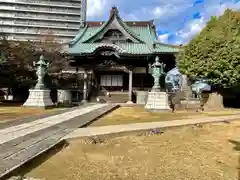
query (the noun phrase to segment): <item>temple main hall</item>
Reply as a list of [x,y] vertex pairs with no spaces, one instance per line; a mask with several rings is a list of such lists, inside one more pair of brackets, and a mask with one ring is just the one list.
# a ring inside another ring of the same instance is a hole
[[158,41],[158,39],[155,26],[153,21],[123,21],[117,8],[113,7],[110,12],[109,17],[107,21],[87,21],[80,27],[79,32],[75,38],[66,46],[64,50],[70,58],[70,65],[76,69],[76,71],[80,71],[84,74],[83,78],[84,82],[81,88],[81,101],[91,101],[100,100],[108,102],[128,103],[137,102],[137,94],[140,92],[148,92],[153,85],[153,78],[149,71],[149,67],[154,61],[157,55],[161,61],[166,64],[165,71],[167,72],[175,66],[175,55],[179,52],[179,48],[171,45],[164,44]]

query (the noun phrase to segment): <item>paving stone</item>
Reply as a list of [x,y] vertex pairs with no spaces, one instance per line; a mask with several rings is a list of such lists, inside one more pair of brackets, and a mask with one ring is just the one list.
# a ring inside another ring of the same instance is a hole
[[31,122],[48,117],[60,114],[71,111],[81,108],[82,108],[93,105],[94,104],[82,104],[82,105],[74,107],[61,110],[47,113],[48,114],[37,115],[37,116],[35,115],[23,118],[11,120],[4,122],[0,124],[0,129],[4,129],[10,127],[19,125],[25,123]]
[[74,111],[67,112],[57,115],[41,119],[37,120],[33,122],[25,123],[17,126],[11,127],[5,129],[1,129],[0,132],[0,144],[4,143],[13,139],[32,133],[41,129],[47,128],[56,124],[61,123],[65,121],[67,121],[75,117],[82,115],[82,114],[90,112],[94,110],[108,105],[104,104],[97,104],[92,106],[74,110]]
[[46,125],[37,131],[15,138],[0,145],[0,178],[1,178],[8,174],[19,167],[25,163],[29,161],[53,147],[62,141],[63,137],[72,132],[78,128],[83,126],[102,115],[108,112],[117,107],[118,106],[113,104],[103,105],[98,105],[89,107],[82,109],[82,113],[72,113],[67,113],[68,120],[64,121],[62,118],[57,120],[54,118],[56,121],[48,123],[48,120],[41,124],[50,125],[46,129]]
[[0,146],[0,159],[3,159],[26,148],[43,140],[61,131],[63,129],[57,126],[53,126],[46,129],[43,129],[34,133],[21,137],[15,139],[11,141],[5,143]]

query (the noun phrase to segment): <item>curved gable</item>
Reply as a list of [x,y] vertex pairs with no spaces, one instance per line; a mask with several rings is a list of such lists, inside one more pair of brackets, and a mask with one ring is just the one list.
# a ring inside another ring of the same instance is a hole
[[92,35],[82,43],[93,43],[93,42],[101,40],[104,36],[109,30],[117,30],[121,32],[124,36],[126,39],[130,39],[133,42],[138,43],[143,42],[138,36],[138,35],[131,31],[128,27],[121,19],[118,14],[118,9],[117,11],[116,7],[113,7],[111,11],[109,20],[104,23],[95,34]]

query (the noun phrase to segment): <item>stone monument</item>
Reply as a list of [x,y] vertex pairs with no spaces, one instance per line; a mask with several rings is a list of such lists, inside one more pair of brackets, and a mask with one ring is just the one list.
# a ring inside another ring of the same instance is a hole
[[192,83],[191,88],[192,92],[196,94],[198,99],[200,103],[200,110],[204,111],[204,105],[206,102],[208,98],[204,97],[204,93],[202,92],[208,92],[207,94],[208,96],[208,94],[211,90],[211,85],[209,85],[207,79],[203,78],[197,78],[193,84]]
[[175,111],[175,107],[176,105],[181,106],[181,100],[184,99],[184,95],[182,90],[183,80],[183,75],[182,75],[177,67],[174,67],[174,68],[167,72],[165,79],[166,93],[167,91],[169,103],[173,113]]
[[58,102],[64,104],[71,104],[72,102],[72,95],[70,90],[60,89],[59,88],[57,92],[58,94]]
[[30,89],[29,91],[29,95],[27,101],[22,105],[24,106],[39,107],[43,107],[43,108],[51,106],[53,106],[53,103],[50,96],[50,90],[45,87],[44,82],[44,77],[46,74],[49,64],[42,54],[39,60],[37,63],[33,62],[33,64],[36,68],[37,69],[36,74],[38,78],[37,83],[34,89]]
[[169,106],[168,100],[168,96],[166,92],[161,92],[160,79],[160,77],[164,74],[164,70],[165,64],[161,62],[160,64],[159,59],[159,57],[157,56],[155,60],[155,63],[150,67],[152,72],[151,72],[154,79],[154,85],[151,90],[148,94],[147,102],[145,106],[145,109],[156,111],[169,111],[171,110]]

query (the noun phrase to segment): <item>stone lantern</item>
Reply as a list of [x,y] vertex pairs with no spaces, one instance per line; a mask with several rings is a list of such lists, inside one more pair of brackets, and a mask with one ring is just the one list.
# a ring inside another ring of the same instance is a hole
[[50,96],[50,90],[45,87],[44,82],[44,78],[47,72],[47,70],[49,66],[49,62],[45,59],[43,55],[41,55],[38,62],[37,63],[35,62],[32,64],[35,66],[36,70],[36,74],[38,78],[37,80],[37,84],[36,84],[34,89],[30,89],[29,91],[29,95],[27,100],[24,104],[23,106],[40,107],[46,107],[53,106],[53,103]]
[[44,83],[44,77],[46,74],[47,70],[49,66],[49,62],[47,62],[47,60],[43,57],[45,56],[41,55],[39,61],[36,63],[34,60],[33,64],[36,68],[37,69],[36,74],[38,78],[37,83],[35,86],[35,89],[46,89]]
[[160,92],[161,88],[160,83],[160,78],[164,73],[165,64],[161,62],[159,62],[159,57],[157,56],[155,60],[155,63],[150,67],[151,73],[154,79],[154,86],[153,86],[151,91],[154,92]]
[[166,92],[161,92],[160,79],[161,76],[165,74],[164,71],[165,65],[163,62],[159,62],[159,58],[160,57],[156,56],[154,64],[150,66],[151,73],[154,79],[154,85],[151,90],[148,94],[147,102],[145,106],[145,109],[151,110],[162,111],[169,111],[171,110],[169,106],[168,100],[168,96]]

